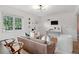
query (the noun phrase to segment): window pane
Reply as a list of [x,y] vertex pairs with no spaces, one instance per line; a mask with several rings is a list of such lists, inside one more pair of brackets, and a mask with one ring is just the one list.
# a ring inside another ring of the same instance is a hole
[[15,18],[15,29],[19,29],[17,30],[22,29],[22,22],[21,18]]
[[5,27],[5,30],[13,30],[13,17],[9,16],[4,16],[3,20],[5,21],[3,22]]

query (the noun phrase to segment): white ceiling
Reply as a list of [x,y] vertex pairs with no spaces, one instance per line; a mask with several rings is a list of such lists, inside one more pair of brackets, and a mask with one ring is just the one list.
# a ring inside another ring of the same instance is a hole
[[47,9],[46,9],[41,12],[39,10],[33,9],[33,5],[9,5],[9,7],[12,7],[26,12],[39,16],[43,15],[47,15],[59,13],[70,12],[74,12],[75,11],[77,6],[75,5],[49,5]]

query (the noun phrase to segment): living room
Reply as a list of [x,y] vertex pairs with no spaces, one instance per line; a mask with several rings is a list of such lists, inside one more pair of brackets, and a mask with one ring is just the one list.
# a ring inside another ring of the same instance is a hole
[[[7,44],[5,45],[9,45],[10,44],[5,42],[7,41],[8,38],[10,40],[13,39],[17,42],[19,41],[23,43],[23,47],[20,49],[23,49],[24,52],[22,54],[26,52],[27,55],[27,52],[33,54],[49,54],[47,53],[52,54],[66,54],[79,53],[79,49],[75,48],[73,48],[74,44],[74,43],[72,42],[77,41],[77,17],[79,10],[79,6],[77,5],[50,5],[46,6],[40,5],[34,6],[36,5],[5,5],[1,5],[0,8],[0,42],[4,42],[3,41]],[[53,46],[48,48],[48,45],[45,44],[50,44],[50,42],[53,37],[54,41],[53,41],[54,43],[57,38],[57,41],[54,46],[53,48]],[[44,44],[45,42],[44,46],[41,42],[41,44],[37,42],[34,41],[39,40],[45,41]],[[37,39],[33,41],[28,40],[30,39],[30,38],[35,39]],[[33,32],[37,32],[36,34],[32,33],[31,34],[32,30]],[[78,51],[74,51],[73,53],[73,49],[75,49]],[[7,54],[7,52],[4,52],[4,54]],[[33,36],[35,35],[39,37],[37,37]],[[14,40],[12,43],[9,43],[12,44],[13,44]],[[13,51],[13,53],[11,52],[13,55],[14,53]],[[1,50],[0,48],[1,52],[3,49]],[[18,51],[22,52],[19,50],[18,50]],[[25,41],[26,39],[26,43]],[[2,51],[1,53],[3,53]]]

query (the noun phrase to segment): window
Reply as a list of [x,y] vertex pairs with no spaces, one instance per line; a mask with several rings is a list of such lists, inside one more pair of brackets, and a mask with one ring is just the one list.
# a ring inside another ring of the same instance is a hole
[[3,20],[5,28],[5,30],[13,30],[13,17],[9,16],[4,16]]
[[4,16],[3,19],[4,26],[5,30],[14,30],[12,29],[18,30],[22,29],[22,22],[21,18],[17,17],[8,16]]
[[22,29],[22,23],[21,18],[15,18],[15,29],[17,30]]

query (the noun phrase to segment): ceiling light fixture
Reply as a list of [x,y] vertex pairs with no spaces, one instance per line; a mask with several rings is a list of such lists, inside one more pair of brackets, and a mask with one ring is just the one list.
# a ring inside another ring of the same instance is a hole
[[47,5],[33,5],[33,7],[34,11],[38,13],[41,18],[44,16],[47,11],[49,6]]
[[36,5],[32,7],[35,9],[40,10],[48,9],[46,8],[49,6],[45,5]]

